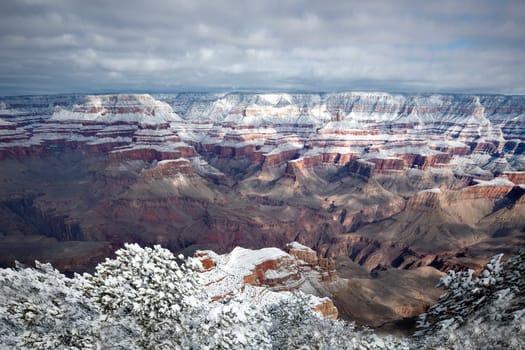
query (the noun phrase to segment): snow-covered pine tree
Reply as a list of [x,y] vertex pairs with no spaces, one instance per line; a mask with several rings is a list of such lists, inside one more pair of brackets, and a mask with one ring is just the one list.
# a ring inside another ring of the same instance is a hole
[[237,295],[232,295],[210,305],[210,310],[201,321],[201,326],[199,330],[195,335],[196,343],[200,345],[199,349],[271,349],[271,342],[267,333],[267,329],[269,325],[269,321],[263,312],[262,308],[246,300],[240,299]]
[[322,349],[326,350],[337,349],[381,350],[394,349],[409,349],[408,342],[403,339],[398,339],[388,336],[379,336],[367,329],[357,330],[354,324],[339,320],[332,320],[322,317],[318,312],[314,311],[313,305],[308,295],[299,292],[293,294],[290,298],[286,298],[275,304],[269,305],[267,310],[268,316],[272,321],[268,333],[272,341],[273,349]]
[[177,349],[190,348],[192,344],[192,336],[200,326],[199,318],[207,307],[206,295],[202,286],[198,282],[198,277],[191,266],[183,262],[182,257],[177,258],[170,251],[159,246],[142,248],[137,244],[126,244],[123,248],[117,251],[115,259],[108,259],[97,266],[94,275],[84,274],[81,288],[87,296],[100,305],[103,312],[123,321],[136,323],[140,330],[140,344],[147,349]]
[[483,348],[500,349],[525,349],[525,249],[518,254],[504,261],[501,254],[492,258],[477,278],[472,277],[472,271],[457,273],[451,270],[439,283],[447,289],[447,293],[442,296],[437,304],[430,309],[426,314],[421,315],[418,325],[420,329],[416,334],[416,340],[414,348],[437,349],[479,349]]
[[98,330],[99,311],[96,305],[83,297],[81,292],[76,289],[71,279],[67,278],[48,264],[42,264],[36,261],[36,268],[26,268],[18,264],[15,269],[0,269],[0,348],[4,349],[94,349],[101,341]]

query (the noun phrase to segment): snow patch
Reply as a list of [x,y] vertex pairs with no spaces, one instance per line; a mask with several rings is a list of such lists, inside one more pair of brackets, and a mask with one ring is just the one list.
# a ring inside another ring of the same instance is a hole
[[420,193],[435,193],[440,194],[441,192],[442,191],[438,188],[431,188],[433,189],[428,189],[417,192]]
[[312,249],[295,241],[288,243],[287,246],[290,249],[305,251],[311,253],[317,253]]
[[492,186],[496,187],[501,186],[509,186],[513,187],[514,183],[509,180],[505,177],[498,177],[491,180],[485,180],[475,179],[472,181],[476,182],[476,186]]

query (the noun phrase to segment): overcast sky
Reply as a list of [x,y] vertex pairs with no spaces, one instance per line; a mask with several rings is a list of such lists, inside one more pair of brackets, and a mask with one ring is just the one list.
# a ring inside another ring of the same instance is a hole
[[0,5],[0,95],[70,92],[135,92],[230,90],[316,91],[351,91],[374,90],[397,92],[480,92],[525,94],[525,1],[485,0],[460,1],[386,0],[333,1],[259,0],[252,1],[144,0],[1,0]]

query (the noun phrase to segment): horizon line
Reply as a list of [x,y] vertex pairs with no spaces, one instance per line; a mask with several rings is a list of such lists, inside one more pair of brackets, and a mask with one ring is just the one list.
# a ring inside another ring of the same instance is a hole
[[128,90],[124,89],[120,90],[94,91],[53,92],[51,93],[26,93],[5,95],[0,92],[0,98],[26,97],[37,96],[49,96],[72,95],[88,96],[89,95],[113,95],[126,94],[130,95],[141,94],[155,95],[168,94],[183,94],[187,93],[204,94],[264,94],[268,93],[283,94],[317,94],[321,95],[330,94],[357,93],[355,94],[366,93],[371,93],[396,95],[419,95],[423,96],[430,95],[468,95],[491,96],[525,96],[525,93],[507,93],[483,91],[448,91],[444,90],[434,91],[417,91],[379,90],[366,89],[346,90],[339,89],[335,90],[316,90],[286,89],[267,89],[263,88],[257,89],[245,88],[226,89],[205,88],[201,89],[193,89],[181,90],[177,89],[171,90]]

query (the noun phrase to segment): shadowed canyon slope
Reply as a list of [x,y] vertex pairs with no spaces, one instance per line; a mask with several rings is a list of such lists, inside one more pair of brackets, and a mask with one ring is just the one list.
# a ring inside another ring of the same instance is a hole
[[223,254],[236,246],[252,248],[280,246],[295,240],[316,249],[322,256],[346,256],[370,271],[392,267],[407,269],[430,266],[443,270],[460,267],[479,267],[493,252],[506,252],[525,243],[525,96],[395,95],[380,93],[287,94],[228,94],[118,95],[85,96],[67,95],[4,98],[0,105],[0,225],[2,266],[14,261],[48,260],[63,270],[86,270],[127,241],[162,245],[176,251],[191,253],[197,249],[212,249]]

